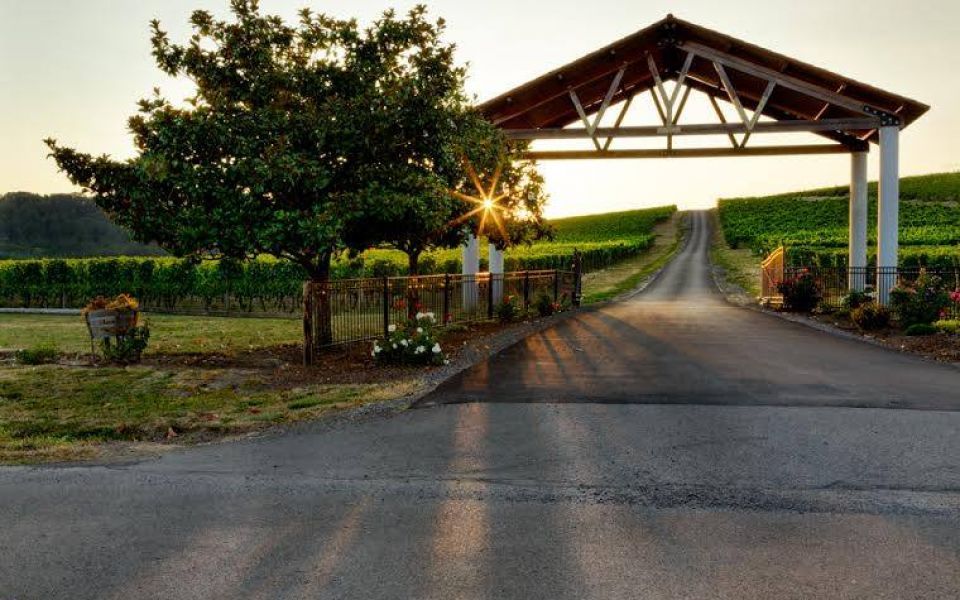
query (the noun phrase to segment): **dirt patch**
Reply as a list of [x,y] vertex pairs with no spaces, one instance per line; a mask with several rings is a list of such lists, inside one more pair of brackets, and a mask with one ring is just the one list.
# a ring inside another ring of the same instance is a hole
[[[154,355],[144,360],[142,365],[171,370],[189,369],[208,369],[224,373],[241,372],[247,377],[256,379],[262,388],[287,389],[305,385],[328,384],[364,384],[385,383],[426,376],[443,367],[385,366],[376,363],[370,354],[371,342],[358,342],[324,349],[317,354],[315,366],[307,367],[302,366],[302,347],[298,344],[286,344],[263,347],[235,353],[205,353]],[[481,322],[442,333],[441,343],[451,362],[457,362],[468,347],[475,345],[482,346],[487,339],[519,325],[505,325],[495,322]]]
[[921,336],[908,336],[902,330],[892,327],[877,331],[865,332],[858,329],[849,319],[837,317],[836,315],[791,315],[791,320],[805,320],[823,327],[827,327],[847,335],[857,337],[869,342],[898,351],[917,355],[940,362],[960,364],[960,335],[943,333]]

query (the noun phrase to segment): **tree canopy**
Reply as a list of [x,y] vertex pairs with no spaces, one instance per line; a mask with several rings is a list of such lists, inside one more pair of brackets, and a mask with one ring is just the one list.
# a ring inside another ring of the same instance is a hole
[[503,224],[489,232],[502,245],[535,237],[544,231],[540,211],[544,201],[541,181],[531,163],[514,162],[518,152],[472,108],[463,90],[465,70],[454,63],[454,46],[443,42],[444,22],[430,22],[422,5],[401,17],[389,10],[368,27],[303,9],[295,26],[260,12],[256,0],[231,0],[232,20],[218,20],[207,11],[195,11],[190,18],[193,34],[185,44],[173,43],[157,21],[152,23],[153,56],[162,72],[194,81],[197,92],[180,106],[156,93],[139,103],[139,112],[128,120],[137,151],[134,158],[124,161],[83,153],[47,139],[53,158],[71,180],[93,194],[94,201],[140,241],[153,241],[178,256],[243,258],[265,253],[297,261],[316,281],[328,278],[331,258],[343,250],[358,252],[373,246],[392,245],[414,256],[431,247],[457,245],[492,209],[470,214],[471,168],[482,173],[499,172],[496,217]]

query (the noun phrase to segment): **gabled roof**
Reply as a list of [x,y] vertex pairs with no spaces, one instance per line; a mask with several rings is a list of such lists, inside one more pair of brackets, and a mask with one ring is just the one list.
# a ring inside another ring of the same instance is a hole
[[[929,107],[912,99],[886,91],[668,15],[665,19],[505,93],[482,104],[479,109],[493,123],[504,129],[561,128],[582,120],[570,98],[570,91],[574,90],[587,115],[598,110],[618,72],[625,67],[619,87],[611,104],[651,89],[656,84],[648,64],[648,56],[652,58],[663,80],[677,80],[690,51],[695,53],[684,82],[692,88],[730,102],[713,62],[717,56],[725,58],[727,74],[744,107],[752,111],[760,104],[771,76],[790,85],[777,85],[760,113],[777,120],[817,120],[872,116],[881,117],[885,123],[907,126],[927,111]],[[875,139],[875,131],[817,131],[819,135],[843,142],[862,144],[861,139]]]

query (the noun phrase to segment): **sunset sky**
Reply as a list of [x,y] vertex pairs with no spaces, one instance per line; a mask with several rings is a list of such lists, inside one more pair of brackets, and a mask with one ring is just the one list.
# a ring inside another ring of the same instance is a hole
[[[903,175],[960,169],[960,47],[960,4],[954,0],[924,0],[906,4],[889,0],[862,2],[828,0],[743,2],[699,0],[685,2],[601,0],[592,1],[436,0],[427,3],[433,15],[448,20],[447,40],[457,43],[459,60],[470,65],[469,91],[483,101],[673,13],[676,16],[929,104],[932,110],[904,132],[900,142]],[[186,39],[188,14],[199,7],[226,15],[227,0],[0,0],[0,192],[20,190],[47,193],[73,189],[48,158],[41,140],[48,136],[89,152],[127,158],[132,150],[125,119],[135,111],[135,102],[157,85],[172,99],[188,95],[190,87],[159,74],[150,57],[148,21],[158,17],[177,42]],[[751,195],[847,182],[850,159],[839,155],[815,157],[593,161],[541,163],[552,199],[547,215],[560,216],[674,203],[686,208],[711,206],[718,197]],[[380,0],[261,0],[262,10],[293,19],[301,6],[367,22],[388,6],[403,10],[415,3]],[[648,95],[630,116],[627,123],[655,123]],[[704,104],[692,103],[685,121],[713,121]],[[871,178],[876,175],[876,151],[870,160]]]

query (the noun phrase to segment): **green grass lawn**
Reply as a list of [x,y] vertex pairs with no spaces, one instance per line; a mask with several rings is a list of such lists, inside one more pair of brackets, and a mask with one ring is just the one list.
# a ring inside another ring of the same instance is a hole
[[[302,323],[297,319],[232,318],[161,315],[145,315],[152,331],[146,355],[215,352],[228,354],[259,347],[302,342]],[[0,349],[32,348],[51,345],[64,353],[88,353],[91,347],[84,319],[78,315],[0,314]]]
[[747,248],[732,249],[725,239],[715,210],[711,216],[715,220],[714,231],[714,238],[711,243],[710,256],[713,263],[722,268],[727,281],[740,287],[748,294],[756,298],[760,296],[761,292],[760,287],[761,257]]
[[170,370],[144,366],[121,368],[89,368],[46,365],[32,367],[0,366],[0,462],[30,462],[90,458],[100,455],[103,442],[131,442],[190,441],[257,430],[275,424],[313,418],[326,411],[395,397],[414,390],[415,382],[407,380],[386,384],[308,385],[278,389],[265,386],[256,372],[233,369],[182,369]]

